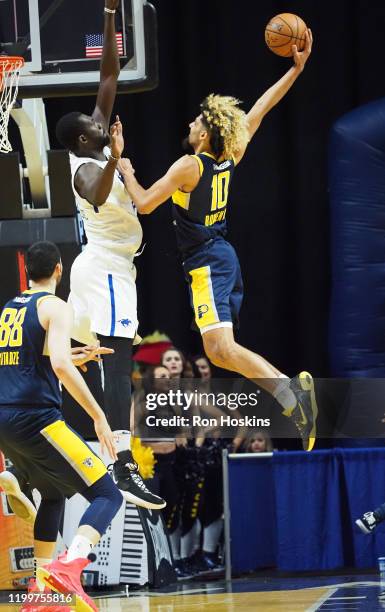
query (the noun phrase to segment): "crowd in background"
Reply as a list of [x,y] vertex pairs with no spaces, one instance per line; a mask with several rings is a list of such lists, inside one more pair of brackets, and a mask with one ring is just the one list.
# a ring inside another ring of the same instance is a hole
[[[183,432],[173,436],[166,430],[147,440],[142,438],[142,443],[152,448],[155,459],[155,473],[151,483],[152,491],[167,500],[167,505],[163,512],[164,521],[167,528],[178,577],[185,578],[206,572],[216,572],[223,570],[223,498],[222,475],[222,453],[225,448],[232,452],[260,452],[272,450],[272,443],[266,432],[257,430],[229,439],[222,438],[219,430],[205,431],[193,438]],[[147,392],[165,390],[168,383],[185,379],[200,379],[201,390],[209,391],[212,378],[212,368],[204,354],[188,358],[167,339],[156,333],[141,345],[134,357],[135,365],[133,379],[135,389],[132,414],[136,412]]]

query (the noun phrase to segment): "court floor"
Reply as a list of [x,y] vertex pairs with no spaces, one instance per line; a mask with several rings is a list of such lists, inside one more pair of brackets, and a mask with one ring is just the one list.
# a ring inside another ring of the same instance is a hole
[[[218,581],[203,583],[187,582],[154,591],[147,590],[119,591],[95,594],[95,601],[100,611],[107,612],[198,612],[202,610],[210,612],[337,612],[346,612],[374,612],[385,609],[385,596],[380,596],[385,587],[381,587],[377,574],[366,575],[281,578],[273,577],[259,577],[238,579],[231,582]],[[17,606],[10,605],[8,595],[3,592],[0,596],[0,610],[18,610]]]

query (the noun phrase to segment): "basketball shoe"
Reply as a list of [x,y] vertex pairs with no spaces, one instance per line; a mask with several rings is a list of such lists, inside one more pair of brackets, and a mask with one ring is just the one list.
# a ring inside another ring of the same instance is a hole
[[78,558],[70,562],[66,562],[67,553],[63,553],[59,558],[48,565],[38,568],[36,572],[38,580],[54,591],[64,594],[73,594],[76,598],[75,608],[77,612],[91,612],[99,610],[92,600],[85,592],[81,583],[81,576],[83,569],[91,562],[87,559],[83,558]]
[[313,377],[307,372],[300,372],[297,376],[290,380],[290,388],[296,397],[297,401],[296,405],[292,408],[287,409],[282,413],[293,421],[299,433],[302,441],[304,451],[311,451],[314,446],[316,435],[316,421],[318,413],[318,409],[315,396]]
[[[36,601],[33,603],[26,603],[21,607],[20,612],[71,612],[71,608],[67,606],[60,605],[44,605],[43,597],[41,601]],[[35,594],[40,593],[40,591],[34,578],[30,580],[28,586],[28,594]],[[43,595],[51,594],[52,592],[49,588],[44,588]]]
[[24,492],[28,492],[30,495],[30,490],[26,480],[22,476],[14,467],[0,473],[0,486],[5,492],[10,507],[16,516],[33,525],[36,517],[36,508],[32,502]]
[[365,513],[359,518],[354,522],[364,534],[369,534],[373,532],[381,521],[375,516],[374,512],[368,512]]
[[108,468],[112,469],[112,476],[114,481],[120,490],[125,500],[138,506],[150,509],[163,509],[166,505],[165,500],[154,494],[147,488],[140,475],[137,463],[134,460],[131,451],[123,451],[118,454],[118,461]]

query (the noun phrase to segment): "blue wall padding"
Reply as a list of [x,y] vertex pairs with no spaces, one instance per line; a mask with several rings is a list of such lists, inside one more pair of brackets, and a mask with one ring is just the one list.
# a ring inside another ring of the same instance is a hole
[[332,292],[329,335],[331,374],[335,376],[348,377],[366,376],[379,377],[385,376],[385,98],[356,109],[338,120],[332,128],[329,155],[329,174],[331,217],[332,277]]

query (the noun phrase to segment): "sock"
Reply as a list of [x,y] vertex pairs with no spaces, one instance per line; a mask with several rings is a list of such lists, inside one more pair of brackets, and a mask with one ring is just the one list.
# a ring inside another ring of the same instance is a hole
[[196,519],[196,522],[197,526],[194,532],[194,539],[192,547],[192,554],[194,554],[201,549],[201,545],[202,525],[199,519]]
[[174,561],[180,560],[181,556],[180,555],[181,530],[178,526],[173,532],[169,534],[169,537]]
[[183,559],[191,556],[195,551],[194,544],[196,540],[196,534],[200,532],[200,523],[197,519],[193,525],[189,532],[181,536],[180,550],[181,558]]
[[49,558],[46,558],[34,557],[34,574],[36,581],[37,586],[40,592],[44,592],[45,587],[46,585],[37,578],[37,569],[43,566],[43,565],[47,565],[51,563],[53,559]]
[[273,396],[277,401],[283,408],[284,412],[292,409],[296,406],[297,402],[296,397],[293,392],[289,387],[290,379],[284,375],[280,375],[279,378],[283,379],[282,382],[278,383],[276,388],[273,393]]
[[222,518],[219,518],[206,527],[204,528],[203,537],[203,553],[216,553],[218,546],[219,540],[222,532],[223,526],[223,522]]
[[67,552],[66,562],[70,562],[78,558],[87,558],[93,547],[93,543],[86,537],[82,535],[76,535],[73,540]]
[[114,435],[116,448],[118,453],[131,450],[131,432],[127,430],[116,430],[112,432]]

